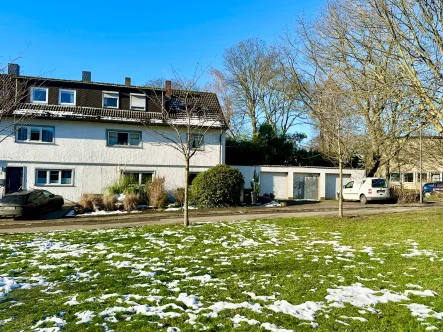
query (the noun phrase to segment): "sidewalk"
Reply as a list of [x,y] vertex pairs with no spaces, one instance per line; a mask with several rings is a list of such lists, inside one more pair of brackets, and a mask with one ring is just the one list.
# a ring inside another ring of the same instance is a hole
[[[113,215],[94,217],[82,217],[48,220],[0,220],[0,233],[15,233],[64,230],[110,228],[129,227],[149,225],[181,224],[183,219],[182,214],[174,212],[150,212],[139,214]],[[310,205],[306,206],[302,205],[282,208],[242,208],[207,210],[193,210],[190,215],[190,222],[205,222],[228,221],[262,219],[291,218],[321,216],[333,216],[337,215],[336,203],[332,202],[327,202],[314,205]],[[358,203],[346,203],[344,213],[347,216],[379,214],[377,213],[395,213],[434,209],[443,207],[443,205],[439,203],[421,205],[417,204],[409,205],[383,204],[370,204],[363,206]]]

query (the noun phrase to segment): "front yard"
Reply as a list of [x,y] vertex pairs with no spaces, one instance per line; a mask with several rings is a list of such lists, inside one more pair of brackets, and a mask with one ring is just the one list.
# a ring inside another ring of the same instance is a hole
[[230,331],[355,330],[434,330],[443,329],[443,209],[430,212],[371,216],[340,220],[335,218],[315,218],[200,224],[185,229],[180,226],[130,228],[126,229],[59,232],[0,236],[0,331],[79,331],[83,330],[104,331]]

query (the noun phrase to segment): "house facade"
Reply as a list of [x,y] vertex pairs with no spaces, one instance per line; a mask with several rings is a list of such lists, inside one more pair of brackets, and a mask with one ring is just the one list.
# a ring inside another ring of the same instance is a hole
[[[18,86],[26,90],[16,108],[0,122],[0,127],[12,129],[0,131],[0,195],[20,189],[43,188],[72,201],[78,201],[83,193],[100,194],[123,175],[131,175],[142,184],[156,176],[164,176],[166,189],[170,191],[185,184],[183,155],[175,148],[179,132],[181,140],[186,141],[188,136],[198,150],[191,160],[190,173],[194,175],[218,164],[223,164],[225,157],[225,137],[226,124],[215,93],[192,92],[199,101],[194,107],[190,121],[195,121],[198,132],[188,130],[183,101],[175,96],[181,91],[172,90],[168,80],[164,89],[133,86],[127,77],[122,85],[92,82],[90,72],[83,72],[82,80],[45,79],[21,76],[16,65],[11,67],[8,75],[14,75]],[[173,115],[165,120],[164,110]],[[168,125],[172,120],[174,127]]]

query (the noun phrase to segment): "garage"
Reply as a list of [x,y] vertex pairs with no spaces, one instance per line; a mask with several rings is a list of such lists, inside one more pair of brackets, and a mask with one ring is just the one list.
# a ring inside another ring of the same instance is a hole
[[[326,174],[326,182],[325,195],[325,199],[337,199],[337,193],[339,189],[340,185],[339,175],[337,174]],[[343,185],[349,182],[350,180],[350,175],[348,174],[343,174]]]
[[318,185],[319,174],[306,174],[294,173],[293,190],[294,195],[294,199],[317,200],[319,199],[319,183]]
[[261,172],[260,176],[261,194],[274,192],[276,198],[284,199],[288,199],[287,188],[287,181],[288,173],[280,172]]

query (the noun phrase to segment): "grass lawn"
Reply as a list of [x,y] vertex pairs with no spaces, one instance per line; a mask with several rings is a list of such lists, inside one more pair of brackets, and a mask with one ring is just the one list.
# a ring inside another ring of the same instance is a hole
[[402,331],[443,330],[443,209],[425,212],[404,214],[383,214],[342,220],[329,217],[200,224],[185,229],[179,226],[145,227],[110,230],[70,231],[29,234],[0,235],[0,331],[199,331],[290,331],[295,330]]

